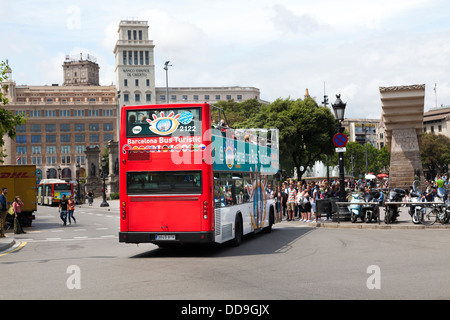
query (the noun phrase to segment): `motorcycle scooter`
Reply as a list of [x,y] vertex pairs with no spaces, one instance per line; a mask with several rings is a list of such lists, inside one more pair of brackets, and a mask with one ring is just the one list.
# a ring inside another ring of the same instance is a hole
[[[369,224],[372,220],[380,222],[379,221],[379,206],[383,204],[384,199],[384,195],[381,191],[374,190],[364,195],[364,202],[369,203],[367,202],[372,202],[372,204],[363,204],[362,206],[362,210],[365,222]],[[373,202],[378,202],[376,203]]]
[[390,190],[387,201],[385,202],[386,206],[385,222],[386,224],[395,223],[397,220],[398,215],[399,217],[400,205],[398,204],[391,204],[389,203],[396,202],[402,202],[403,199],[407,192],[403,189],[397,188]]
[[[426,208],[424,205],[418,204],[412,204],[409,208],[408,212],[412,218],[412,222],[415,224],[420,224],[426,212]],[[423,196],[421,191],[418,188],[418,180],[413,183],[412,189],[410,193],[411,198],[411,202],[415,203],[420,202],[426,202],[426,201]]]
[[362,194],[358,193],[354,193],[353,195],[352,193],[352,200],[350,201],[351,205],[350,204],[351,222],[354,223],[357,221],[358,217],[359,218],[363,221],[364,221],[364,217],[363,213],[361,209],[361,205],[357,203],[363,202],[362,201]]

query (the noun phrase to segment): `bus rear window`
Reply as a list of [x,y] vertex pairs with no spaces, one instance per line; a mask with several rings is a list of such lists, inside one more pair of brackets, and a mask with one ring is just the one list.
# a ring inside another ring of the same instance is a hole
[[127,172],[127,195],[166,194],[193,194],[197,195],[202,193],[201,172],[199,171],[177,171],[173,172]]
[[56,190],[61,191],[71,191],[71,185],[69,184],[55,184],[54,188],[55,192]]

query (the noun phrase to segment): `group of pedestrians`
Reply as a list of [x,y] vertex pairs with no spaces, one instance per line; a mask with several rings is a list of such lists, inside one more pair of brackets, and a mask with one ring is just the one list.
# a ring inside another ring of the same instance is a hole
[[75,202],[73,196],[69,196],[69,198],[68,198],[64,195],[62,195],[59,206],[60,217],[63,222],[64,227],[65,226],[67,222],[67,216],[69,220],[69,226],[71,223],[73,219],[76,225],[76,220],[74,216],[73,216],[75,208]]
[[[339,182],[335,182],[331,187],[327,181],[323,181],[320,185],[315,182],[305,183],[298,182],[296,183],[292,180],[281,183],[281,186],[277,187],[274,193],[274,198],[276,198],[276,219],[278,223],[285,217],[286,221],[291,221],[298,220],[302,222],[310,222],[312,221],[319,222],[320,216],[317,212],[317,200],[336,196],[339,189]],[[330,220],[331,216],[327,215],[326,220]]]
[[6,187],[2,187],[2,192],[0,196],[0,238],[5,238],[4,230],[6,223],[7,215],[9,214],[13,216],[14,224],[14,233],[16,234],[27,233],[23,229],[23,225],[21,213],[22,208],[24,204],[20,197],[21,196],[16,196],[10,207],[8,209],[8,205],[6,197],[8,191]]

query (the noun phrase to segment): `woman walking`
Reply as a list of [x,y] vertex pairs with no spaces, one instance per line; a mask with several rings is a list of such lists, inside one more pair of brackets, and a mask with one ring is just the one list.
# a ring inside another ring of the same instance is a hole
[[69,226],[71,223],[71,219],[73,219],[76,225],[76,220],[74,216],[73,215],[75,208],[75,202],[73,196],[70,196],[68,202],[68,212]]
[[13,209],[15,217],[14,220],[14,233],[17,234],[26,233],[23,229],[20,213],[21,213],[21,209],[23,206],[24,205],[19,196],[16,196],[13,203]]

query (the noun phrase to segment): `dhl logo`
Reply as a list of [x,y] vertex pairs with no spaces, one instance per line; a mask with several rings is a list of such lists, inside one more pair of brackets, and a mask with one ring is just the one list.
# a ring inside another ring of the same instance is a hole
[[35,178],[35,176],[33,173],[27,172],[4,172],[0,173],[0,179],[16,178],[25,179],[31,178]]

